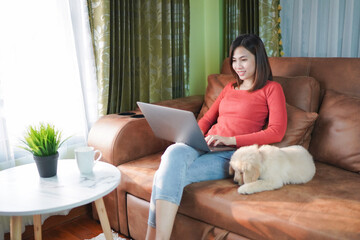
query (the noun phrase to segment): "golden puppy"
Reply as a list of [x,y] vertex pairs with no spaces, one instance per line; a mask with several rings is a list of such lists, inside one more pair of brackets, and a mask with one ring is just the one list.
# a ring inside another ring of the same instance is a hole
[[238,193],[243,194],[250,194],[263,191],[272,190],[280,188],[285,184],[295,184],[306,183],[312,179],[316,171],[312,156],[310,154],[306,149],[298,145],[281,148],[269,145],[264,145],[259,148],[258,145],[240,147],[233,155],[230,161],[230,166],[229,171],[231,175],[234,174],[234,181],[239,183]]

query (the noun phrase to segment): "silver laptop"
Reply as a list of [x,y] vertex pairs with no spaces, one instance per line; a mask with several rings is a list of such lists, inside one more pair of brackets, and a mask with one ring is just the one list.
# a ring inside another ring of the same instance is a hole
[[139,107],[153,131],[156,136],[163,139],[173,142],[177,142],[184,143],[196,149],[201,150],[206,152],[213,151],[222,151],[237,150],[233,147],[225,146],[209,146],[205,140],[203,135],[200,129],[193,113],[189,111],[183,110],[146,103],[141,102],[137,102]]

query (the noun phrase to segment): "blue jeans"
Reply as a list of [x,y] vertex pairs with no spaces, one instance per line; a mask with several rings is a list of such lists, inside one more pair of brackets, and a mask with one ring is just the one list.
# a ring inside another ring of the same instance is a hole
[[229,161],[234,151],[229,151],[205,153],[197,150],[187,145],[181,143],[177,143],[168,147],[162,156],[160,165],[154,176],[150,206],[148,224],[152,227],[156,227],[155,204],[156,200],[165,200],[175,204],[180,205],[184,187],[192,183],[211,180],[223,179],[229,177]]

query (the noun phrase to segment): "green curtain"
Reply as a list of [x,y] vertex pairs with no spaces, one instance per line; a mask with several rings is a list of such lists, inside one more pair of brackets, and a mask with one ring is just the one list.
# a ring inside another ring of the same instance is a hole
[[260,37],[264,42],[267,52],[268,56],[274,57],[278,57],[284,55],[283,50],[281,37],[281,33],[280,24],[281,20],[279,16],[279,13],[281,9],[280,0],[259,0],[259,17]]
[[92,35],[94,50],[95,61],[97,74],[98,98],[98,110],[99,116],[104,116],[107,112],[108,105],[109,83],[110,57],[110,0],[88,0],[89,15],[90,25]]
[[259,0],[223,0],[224,8],[224,42],[223,40],[225,57],[229,57],[229,50],[232,42],[238,35],[246,33],[251,33],[259,35]]
[[280,24],[281,20],[278,13],[281,11],[280,0],[224,0],[224,51],[227,57],[231,43],[239,34],[248,33],[253,33],[258,35],[263,41],[267,50],[268,56],[283,56]]
[[131,110],[136,107],[136,101],[153,102],[185,96],[188,90],[189,52],[189,0],[121,0],[121,1],[110,1],[110,25],[111,29],[110,38],[110,63],[108,109],[107,113],[116,113]]

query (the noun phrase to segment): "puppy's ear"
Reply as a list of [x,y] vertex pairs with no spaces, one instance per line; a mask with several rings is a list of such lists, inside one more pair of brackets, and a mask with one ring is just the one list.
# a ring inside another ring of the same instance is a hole
[[234,175],[234,170],[231,165],[230,163],[229,166],[229,173],[230,175]]
[[257,181],[260,175],[260,171],[258,167],[254,165],[250,165],[246,171],[244,171],[244,183],[249,183]]
[[260,175],[260,171],[259,166],[252,166],[251,175],[250,177],[252,182],[257,181],[259,179]]

